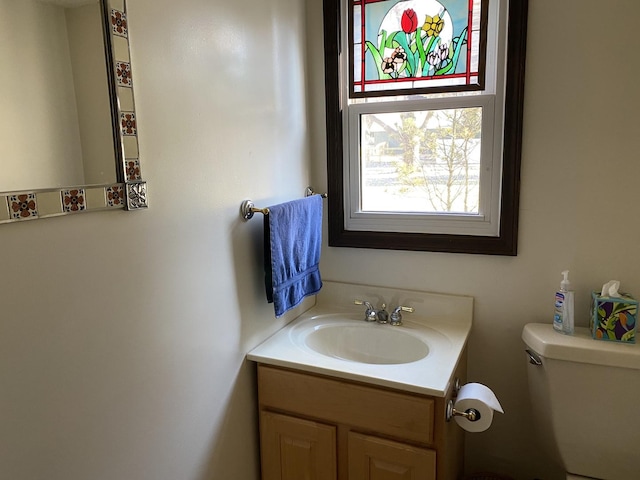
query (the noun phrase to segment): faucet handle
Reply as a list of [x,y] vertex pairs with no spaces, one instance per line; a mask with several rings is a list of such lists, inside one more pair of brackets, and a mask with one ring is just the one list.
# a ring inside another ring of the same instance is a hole
[[364,320],[369,322],[373,322],[377,320],[377,315],[375,310],[370,302],[366,301],[358,300],[354,300],[354,304],[357,305],[363,305],[366,307],[365,314],[365,318]]
[[402,316],[401,312],[414,313],[414,307],[399,306],[394,309],[390,315],[390,325],[394,326],[398,326],[402,325]]

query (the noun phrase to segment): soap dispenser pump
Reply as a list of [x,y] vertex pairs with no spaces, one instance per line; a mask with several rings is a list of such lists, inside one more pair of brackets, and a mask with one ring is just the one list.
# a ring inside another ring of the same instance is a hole
[[560,284],[560,289],[556,292],[555,299],[555,308],[553,324],[554,329],[561,333],[571,335],[574,333],[574,293],[571,289],[571,285],[568,278],[569,270],[562,271],[563,279]]

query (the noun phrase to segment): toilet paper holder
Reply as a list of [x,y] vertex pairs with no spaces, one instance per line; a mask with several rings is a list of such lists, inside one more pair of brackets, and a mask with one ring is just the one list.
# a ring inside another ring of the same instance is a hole
[[450,421],[453,416],[460,416],[464,417],[471,422],[475,422],[481,418],[480,412],[476,409],[470,408],[464,411],[459,411],[454,408],[454,403],[452,399],[450,399],[447,404],[446,413],[446,420]]
[[[461,416],[472,422],[478,421],[481,417],[480,413],[477,409],[470,408],[464,411],[465,412],[454,409],[454,402],[451,398],[447,403],[446,412],[446,422],[450,421],[453,416]],[[461,383],[460,379],[456,377],[454,381],[452,396],[457,397],[461,387]]]

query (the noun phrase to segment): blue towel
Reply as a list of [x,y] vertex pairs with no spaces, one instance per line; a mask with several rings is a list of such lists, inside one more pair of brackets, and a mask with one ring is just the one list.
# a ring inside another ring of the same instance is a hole
[[305,297],[319,293],[322,283],[318,266],[320,258],[322,234],[322,196],[313,195],[305,198],[269,207],[269,214],[264,216],[265,278],[267,301],[274,304],[276,318],[298,305]]

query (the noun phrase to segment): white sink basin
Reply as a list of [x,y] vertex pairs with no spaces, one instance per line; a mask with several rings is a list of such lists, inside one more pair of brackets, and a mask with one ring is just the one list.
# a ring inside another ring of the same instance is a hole
[[333,324],[318,326],[307,334],[304,340],[307,347],[319,353],[327,356],[350,361],[371,364],[400,364],[413,362],[428,356],[429,348],[423,340],[401,330],[401,327],[384,326],[362,322],[356,325]]
[[312,315],[304,320],[295,323],[289,331],[289,341],[300,350],[314,356],[352,364],[391,366],[422,361],[434,354],[434,349],[441,350],[452,343],[441,332],[420,324],[415,323],[405,318],[402,326],[394,326],[366,321],[341,314]]

